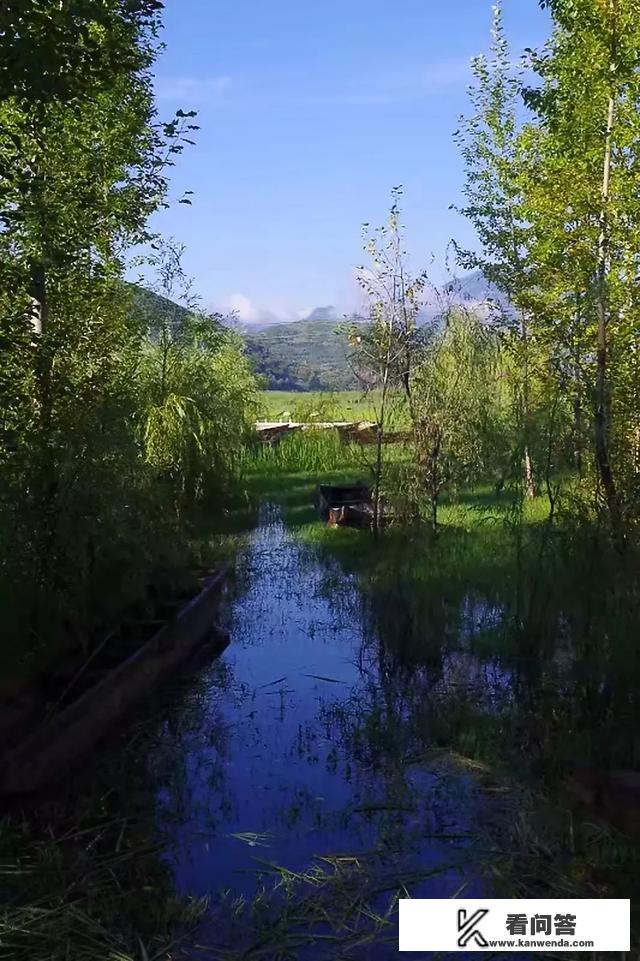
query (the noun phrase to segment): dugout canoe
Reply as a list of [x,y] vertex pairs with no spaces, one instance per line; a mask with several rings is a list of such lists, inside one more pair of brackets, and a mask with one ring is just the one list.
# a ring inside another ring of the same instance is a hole
[[229,638],[215,622],[221,591],[226,575],[223,570],[202,578],[199,592],[189,600],[146,641],[131,654],[37,728],[0,759],[0,796],[7,797],[33,793],[63,775],[125,719],[135,705],[147,698],[167,679],[205,647],[212,656],[219,656],[229,644]]

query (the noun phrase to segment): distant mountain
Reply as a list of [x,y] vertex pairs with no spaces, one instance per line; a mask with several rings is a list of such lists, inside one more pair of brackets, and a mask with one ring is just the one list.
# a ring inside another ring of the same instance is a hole
[[[345,335],[337,332],[339,321],[332,306],[315,309],[307,319],[293,323],[274,324],[258,329],[246,328],[238,331],[245,341],[247,353],[253,362],[257,374],[263,377],[266,388],[295,391],[348,389],[357,385],[347,361],[348,346]],[[134,309],[149,332],[150,339],[155,339],[164,324],[177,332],[190,314],[189,310],[152,291],[132,285]]]
[[138,285],[130,284],[129,287],[132,293],[134,310],[141,323],[147,328],[151,339],[156,339],[160,330],[164,325],[177,332],[191,313],[188,309],[163,296]]
[[330,321],[338,324],[338,316],[333,306],[327,306],[325,307],[318,307],[313,310],[306,319],[309,321]]
[[[345,335],[336,332],[338,321],[333,307],[322,307],[314,310],[306,320],[266,327],[258,331],[246,330],[245,335],[248,352],[253,359],[257,371],[264,376],[268,389],[297,390],[339,390],[357,387],[357,381],[348,364],[348,347]],[[418,326],[440,321],[447,306],[463,305],[477,311],[480,316],[488,316],[493,303],[508,310],[508,302],[498,289],[488,283],[480,271],[474,271],[446,284],[438,296],[424,304],[418,315]],[[352,317],[352,321],[366,323],[363,317]]]
[[313,390],[343,390],[357,387],[357,382],[348,365],[348,346],[345,334],[337,332],[338,321],[324,316],[325,307],[316,311],[306,320],[271,326],[255,333],[245,332],[248,354],[253,359],[257,373],[264,377],[267,389],[296,391]]
[[[357,387],[357,381],[348,364],[349,349],[345,333],[340,331],[340,321],[333,307],[317,307],[306,319],[294,322],[247,327],[239,330],[256,371],[263,378],[266,388],[293,391],[328,390],[345,390]],[[445,285],[440,298],[426,304],[419,314],[418,322],[420,326],[435,320],[441,315],[446,304],[464,304],[487,312],[490,301],[508,307],[507,300],[476,271]],[[165,322],[178,328],[190,311],[167,299],[138,286],[134,291],[134,301],[152,335]],[[366,324],[365,318],[354,316],[349,321]]]
[[480,270],[475,270],[446,284],[444,290],[446,295],[450,297],[454,302],[459,302],[468,305],[489,305],[493,304],[506,309],[509,305],[508,299],[496,286],[488,281]]

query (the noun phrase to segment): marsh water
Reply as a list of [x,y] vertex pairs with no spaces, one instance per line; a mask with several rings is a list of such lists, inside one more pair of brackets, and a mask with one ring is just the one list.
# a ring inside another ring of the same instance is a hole
[[[181,673],[132,719],[111,746],[60,787],[47,807],[33,806],[33,830],[49,837],[96,837],[81,855],[93,877],[92,854],[109,856],[99,871],[119,862],[117,888],[131,909],[133,930],[153,939],[158,929],[178,934],[175,959],[335,961],[343,957],[384,961],[397,956],[397,897],[528,896],[608,891],[627,898],[638,877],[632,849],[575,825],[560,786],[564,762],[586,749],[615,766],[637,756],[638,672],[622,645],[613,642],[614,621],[602,627],[593,616],[585,633],[582,602],[573,607],[563,584],[562,607],[541,604],[545,626],[530,637],[517,630],[509,592],[499,576],[473,578],[475,568],[460,569],[460,555],[440,551],[430,568],[427,554],[412,568],[405,541],[384,537],[377,548],[356,532],[337,532],[328,549],[304,542],[304,526],[287,526],[277,505],[264,503],[253,528],[236,545],[234,569],[220,611],[231,642],[222,656]],[[354,566],[339,544],[376,552],[368,568]],[[192,899],[199,899],[196,928],[182,907]],[[180,904],[175,921],[168,908]]]
[[[156,790],[156,818],[166,840],[166,856],[176,889],[182,894],[208,897],[223,918],[286,878],[309,880],[315,869],[332,877],[355,866],[358,882],[366,886],[366,909],[380,919],[398,889],[415,896],[450,897],[461,891],[471,897],[490,890],[485,864],[476,849],[487,849],[497,820],[506,817],[513,802],[472,768],[442,751],[421,708],[449,693],[481,704],[491,714],[514,696],[510,672],[496,663],[480,661],[466,649],[469,636],[501,620],[499,607],[467,597],[461,605],[456,645],[419,665],[404,666],[391,658],[377,629],[378,613],[353,576],[344,573],[338,564],[303,546],[286,527],[276,506],[264,505],[257,526],[237,560],[235,582],[225,602],[225,621],[232,640],[226,652],[185,685],[159,726],[156,742],[147,762]],[[355,957],[395,957],[398,937],[394,925],[382,927],[377,947]],[[359,908],[355,926],[372,926]],[[215,937],[228,938],[217,921]]]

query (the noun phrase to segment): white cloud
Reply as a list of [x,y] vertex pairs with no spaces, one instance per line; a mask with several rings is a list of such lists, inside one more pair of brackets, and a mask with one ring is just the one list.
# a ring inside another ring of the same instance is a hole
[[258,309],[247,296],[241,293],[236,293],[229,296],[226,307],[229,313],[235,314],[240,321],[244,323],[250,324],[261,323],[263,312]]
[[281,305],[275,305],[267,307],[257,305],[246,295],[242,293],[234,293],[228,297],[224,305],[223,313],[233,314],[237,320],[246,325],[266,325],[298,318],[290,316],[291,311]]
[[247,326],[266,326],[279,323],[288,323],[306,319],[311,316],[316,308],[300,308],[292,304],[281,301],[273,301],[267,305],[256,305],[249,296],[238,292],[227,297],[219,310],[223,314],[233,315],[238,322]]
[[317,88],[297,91],[295,82],[288,90],[270,90],[257,77],[247,86],[246,80],[239,85],[231,76],[202,77],[190,75],[161,78],[157,80],[156,91],[158,99],[187,109],[192,107],[233,105],[238,108],[267,108],[293,104],[306,107],[378,107],[425,98],[467,85],[471,79],[471,60],[467,58],[443,58],[426,64],[386,71],[376,71],[373,75],[357,77],[348,87],[332,87],[323,80]]
[[472,78],[470,58],[450,58],[433,61],[422,66],[382,73],[378,71],[374,76],[363,77],[352,88],[329,91],[320,91],[300,95],[297,101],[308,106],[354,106],[369,107],[384,106],[433,96],[453,89],[466,87]]

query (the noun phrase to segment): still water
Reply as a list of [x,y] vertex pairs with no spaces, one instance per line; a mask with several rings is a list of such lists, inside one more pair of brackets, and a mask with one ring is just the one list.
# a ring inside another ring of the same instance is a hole
[[[369,603],[352,578],[296,541],[283,523],[277,508],[265,505],[258,526],[237,561],[236,584],[226,602],[226,625],[232,645],[184,690],[178,707],[162,723],[157,745],[149,762],[157,789],[157,817],[168,841],[167,858],[179,893],[210,897],[212,906],[234,904],[271,888],[282,875],[281,869],[303,874],[319,864],[332,873],[337,865],[357,866],[371,892],[370,904],[383,913],[395,891],[404,889],[413,896],[478,896],[489,889],[477,849],[484,846],[505,801],[488,796],[474,773],[452,763],[430,741],[428,716],[414,720],[416,703],[448,688],[471,690],[490,705],[510,697],[510,676],[494,665],[482,665],[461,648],[406,674],[391,673]],[[499,618],[499,610],[467,601],[461,619],[463,635]],[[383,935],[389,952],[369,946],[353,957],[394,957],[397,934],[392,925]]]

